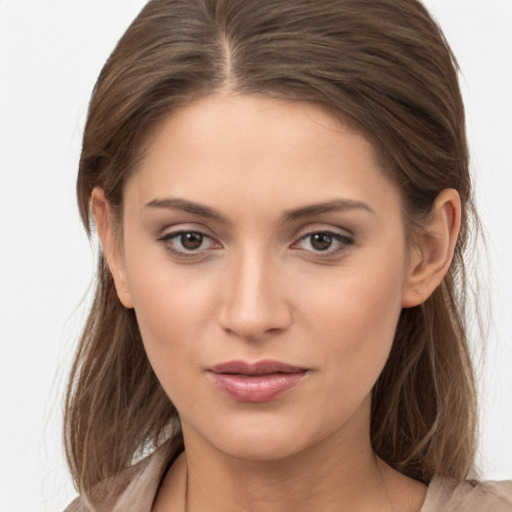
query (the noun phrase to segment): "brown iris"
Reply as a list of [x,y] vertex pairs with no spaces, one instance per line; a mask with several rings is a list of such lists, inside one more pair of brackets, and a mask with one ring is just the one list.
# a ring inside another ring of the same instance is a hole
[[194,250],[199,248],[202,244],[204,237],[201,233],[193,232],[187,232],[181,234],[180,240],[183,247],[188,250]]
[[332,234],[326,233],[317,233],[311,236],[311,246],[315,249],[320,251],[324,251],[330,248],[332,244],[333,238]]

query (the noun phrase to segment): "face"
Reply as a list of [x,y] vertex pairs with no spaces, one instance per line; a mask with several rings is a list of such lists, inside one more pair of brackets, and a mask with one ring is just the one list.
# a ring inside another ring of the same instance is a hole
[[320,443],[334,442],[368,430],[370,392],[387,359],[408,284],[410,262],[405,236],[399,191],[380,168],[372,146],[365,137],[334,119],[326,110],[313,104],[281,101],[255,96],[207,96],[173,114],[156,130],[140,168],[126,183],[124,200],[123,239],[111,266],[120,298],[127,307],[134,307],[148,357],[160,382],[180,414],[186,441],[197,440],[220,452],[255,459],[285,457]]

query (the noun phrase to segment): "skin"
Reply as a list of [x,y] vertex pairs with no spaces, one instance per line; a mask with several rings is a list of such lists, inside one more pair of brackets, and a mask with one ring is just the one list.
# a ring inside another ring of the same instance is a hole
[[[184,510],[185,476],[188,471],[187,511],[393,510],[418,511],[424,499],[426,488],[391,469],[373,455],[369,436],[371,390],[387,359],[401,309],[422,303],[441,281],[449,266],[460,222],[460,202],[455,190],[444,190],[437,199],[431,220],[413,245],[406,235],[400,191],[381,169],[373,147],[363,135],[332,117],[326,109],[313,104],[281,101],[258,96],[239,96],[227,93],[206,97],[176,111],[154,133],[140,168],[125,184],[121,238],[117,232],[102,190],[94,189],[92,200],[98,231],[122,304],[135,309],[148,357],[160,382],[180,414],[186,450],[166,475],[153,510],[158,511]],[[209,367],[231,360],[255,361],[274,359],[306,369],[305,377],[297,385],[275,399],[260,403],[240,402],[224,395],[212,382]],[[183,232],[203,234],[196,249],[185,248]],[[322,211],[303,210],[317,204],[330,205]]]

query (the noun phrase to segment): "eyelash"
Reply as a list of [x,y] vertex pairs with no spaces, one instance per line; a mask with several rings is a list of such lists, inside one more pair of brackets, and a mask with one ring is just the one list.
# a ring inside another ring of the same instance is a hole
[[[207,239],[213,244],[218,246],[215,248],[221,248],[220,244],[216,243],[209,235],[197,230],[180,230],[180,231],[168,233],[157,239],[159,242],[163,243],[165,249],[175,256],[181,258],[190,258],[197,257],[203,254],[208,249],[203,249],[199,251],[195,250],[187,250],[186,248],[180,249],[173,248],[173,240],[178,239],[186,235],[196,235],[202,237],[201,246]],[[183,240],[181,240],[181,244],[183,245]]]
[[[308,233],[302,236],[298,241],[293,243],[291,248],[300,250],[299,244],[308,239],[311,246],[312,237],[322,235],[330,239],[330,246],[325,250],[304,249],[305,251],[313,253],[315,256],[324,257],[330,257],[335,256],[347,251],[350,246],[354,244],[354,239],[350,236],[341,234],[337,232],[326,230],[316,230]],[[337,247],[333,249],[330,248],[333,242],[337,242]]]
[[[164,245],[165,249],[173,255],[180,258],[192,258],[204,255],[210,248],[217,249],[222,247],[219,243],[214,241],[209,235],[197,230],[182,230],[174,232],[168,233],[156,239]],[[289,247],[295,250],[303,250],[316,256],[326,258],[334,256],[347,251],[350,246],[354,244],[354,239],[349,236],[332,231],[326,230],[317,230],[308,233],[302,236]],[[179,240],[183,247],[183,241],[182,237],[186,235],[193,235],[201,237],[201,245],[208,240],[215,246],[197,250],[184,248],[180,249],[173,248],[173,240]],[[299,245],[308,239],[319,235],[325,236],[330,239],[330,245],[325,250],[303,249]],[[335,242],[338,245],[334,250],[329,247]]]

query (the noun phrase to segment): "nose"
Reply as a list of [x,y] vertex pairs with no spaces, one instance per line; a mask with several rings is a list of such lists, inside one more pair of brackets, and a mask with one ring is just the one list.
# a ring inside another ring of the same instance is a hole
[[251,254],[242,255],[230,264],[229,269],[222,285],[223,295],[219,316],[219,323],[224,330],[242,339],[252,341],[259,340],[272,333],[282,332],[288,328],[292,321],[291,307],[287,299],[287,288],[285,280],[276,263],[272,261],[272,257],[258,255],[254,250]]

